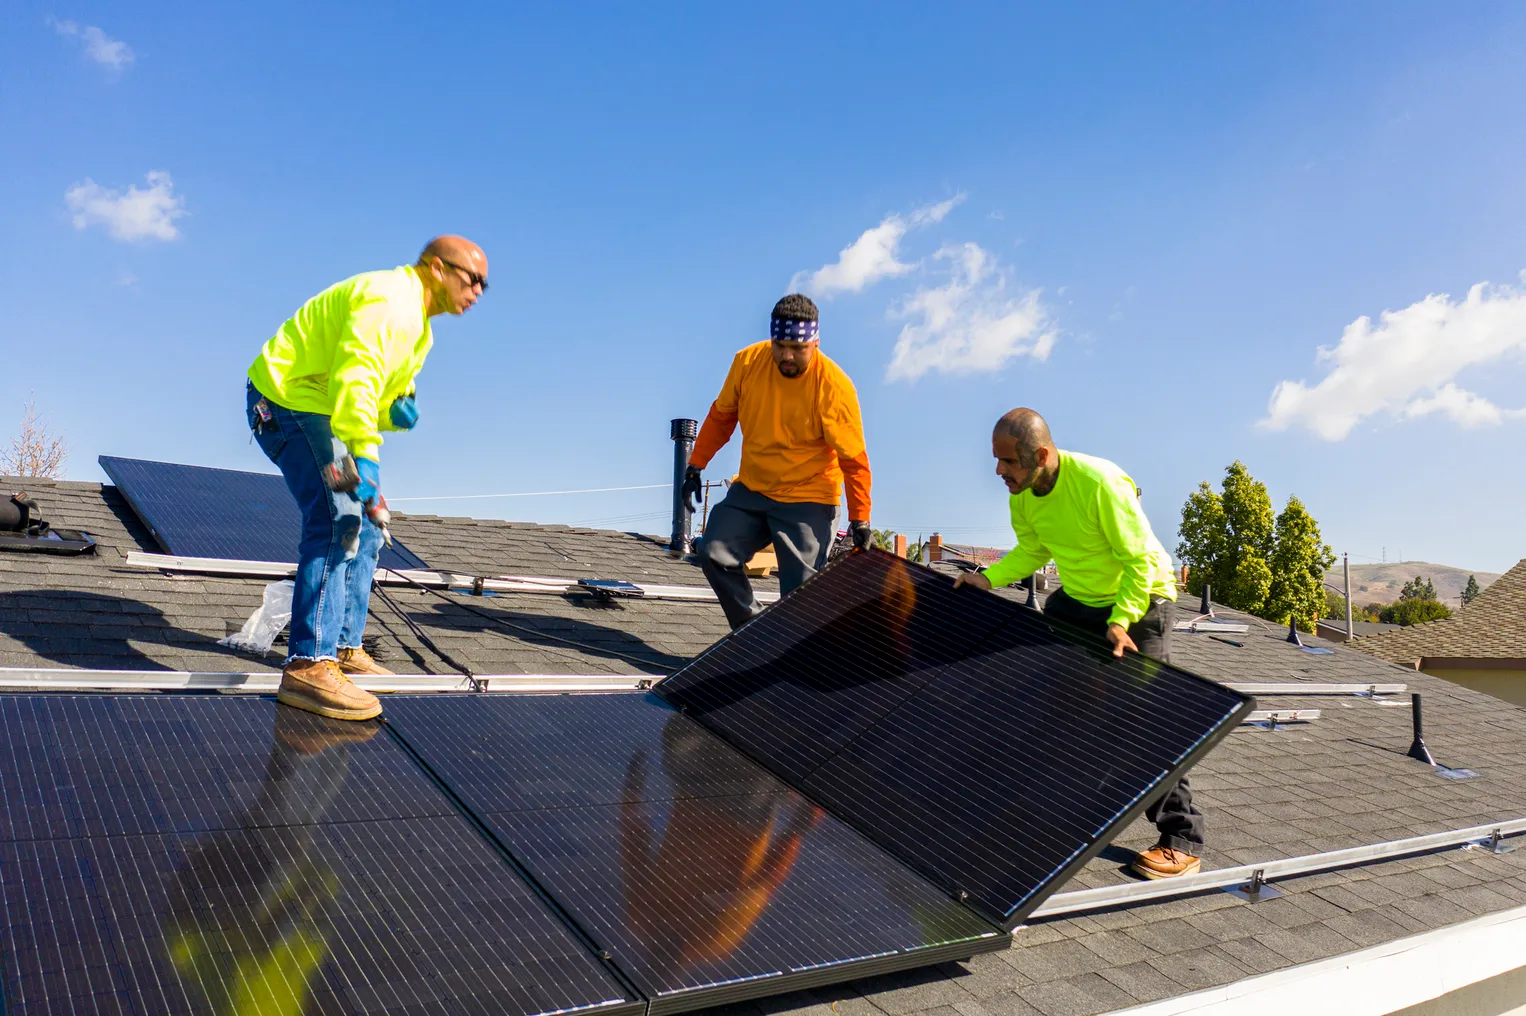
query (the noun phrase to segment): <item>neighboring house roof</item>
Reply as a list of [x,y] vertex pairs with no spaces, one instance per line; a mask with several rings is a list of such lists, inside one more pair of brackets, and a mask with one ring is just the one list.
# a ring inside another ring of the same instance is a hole
[[[1453,849],[1278,881],[1284,897],[1251,905],[1221,891],[1034,922],[1016,932],[1013,949],[956,963],[746,1004],[746,1013],[839,1013],[845,1016],[1088,1016],[1227,983],[1526,905],[1526,850],[1504,855]],[[1287,696],[1261,702],[1261,708],[1321,708],[1322,719],[1275,732],[1247,725],[1232,733],[1191,773],[1193,790],[1208,819],[1208,869],[1344,848],[1526,816],[1526,709],[1310,637],[1306,642],[1334,652],[1312,655],[1285,641],[1285,630],[1236,615],[1251,626],[1243,636],[1175,635],[1174,662],[1222,681],[1406,684],[1425,695],[1428,744],[1443,764],[1477,769],[1478,778],[1454,783],[1404,755],[1411,739],[1410,710],[1371,698]],[[97,555],[76,558],[0,552],[0,666],[239,671],[277,668],[280,657],[254,658],[216,645],[259,605],[265,580],[167,574],[125,566],[127,552],[159,550],[114,488],[92,484],[24,482],[52,523],[89,531],[100,543]],[[443,649],[481,673],[663,673],[679,666],[729,630],[715,602],[626,600],[604,603],[587,596],[511,593],[483,598],[391,587],[388,595]],[[618,578],[702,586],[699,568],[669,557],[664,539],[616,532],[398,514],[395,533],[431,565],[473,574]],[[372,632],[379,657],[398,672],[449,671],[382,602],[374,599]],[[1156,831],[1143,821],[1132,826],[1064,890],[1124,883],[1131,852],[1154,844]],[[1011,780],[1030,769],[1015,749]],[[1198,604],[1184,600],[1175,616],[1190,620]]]
[[1526,660],[1526,559],[1523,559],[1452,616],[1361,639],[1353,643],[1354,648],[1400,665],[1413,666],[1421,658],[1441,658],[1459,660]]

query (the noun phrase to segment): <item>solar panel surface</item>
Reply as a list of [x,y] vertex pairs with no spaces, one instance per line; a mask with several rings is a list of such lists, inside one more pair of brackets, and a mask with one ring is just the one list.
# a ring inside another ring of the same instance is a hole
[[0,828],[0,988],[7,1014],[260,1012],[356,1014],[639,1012],[642,1008],[379,724],[332,722],[255,698],[141,696],[0,697],[0,773],[5,823]]
[[387,720],[599,945],[650,1000],[655,1015],[972,955],[1004,947],[1007,937],[693,722],[649,696],[629,695],[388,697]]
[[973,904],[1009,929],[1021,920],[1250,710],[1251,699],[1161,662],[1136,655],[1115,661],[1097,639],[1006,599],[971,588],[954,589],[950,579],[882,552],[851,554],[657,686],[660,694],[951,893],[965,893]]
[[[183,556],[296,563],[301,521],[297,506],[280,475],[100,456],[99,463],[165,552]],[[391,547],[383,547],[379,561],[381,567],[392,569],[426,568],[425,562],[395,539]]]

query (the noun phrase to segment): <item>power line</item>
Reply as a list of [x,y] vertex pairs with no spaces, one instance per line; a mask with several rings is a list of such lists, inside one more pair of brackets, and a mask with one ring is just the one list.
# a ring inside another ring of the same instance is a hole
[[563,495],[639,490],[671,487],[671,484],[643,485],[533,492],[522,492],[491,494],[424,496],[388,498],[389,503],[425,501],[483,499]]

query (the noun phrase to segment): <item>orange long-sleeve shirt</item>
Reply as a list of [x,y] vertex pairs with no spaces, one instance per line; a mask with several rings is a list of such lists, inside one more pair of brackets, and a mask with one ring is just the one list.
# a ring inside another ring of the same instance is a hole
[[768,340],[741,349],[734,359],[720,393],[704,421],[691,456],[691,463],[702,470],[741,424],[743,440],[739,481],[752,491],[782,502],[837,504],[845,484],[851,520],[869,520],[871,503],[871,475],[856,390],[844,371],[818,349],[808,370],[794,379],[782,376],[773,361]]

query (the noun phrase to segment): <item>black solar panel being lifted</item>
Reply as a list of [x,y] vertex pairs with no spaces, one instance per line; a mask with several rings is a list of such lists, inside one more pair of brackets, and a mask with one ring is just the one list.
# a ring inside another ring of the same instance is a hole
[[876,550],[848,556],[658,685],[659,693],[951,893],[961,894],[1008,929],[1018,923],[1250,710],[1253,700],[1179,669],[1136,655],[1113,661],[1100,641],[991,593],[953,587],[950,579]]
[[[102,456],[97,460],[166,553],[183,556],[296,563],[301,521],[297,506],[280,475]],[[379,564],[386,569],[426,568],[426,563],[396,540],[391,547],[382,548]]]
[[387,720],[563,907],[650,1001],[653,1016],[964,957],[1004,947],[1008,938],[699,726],[649,695],[390,697]]
[[543,1013],[594,1012],[634,1016],[643,1009],[378,724],[330,721],[255,698],[0,696],[0,913],[0,997],[8,1014],[289,1012],[347,1014]]

